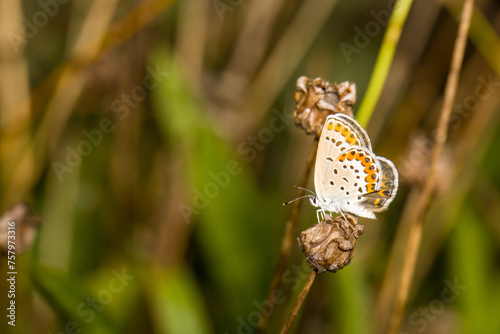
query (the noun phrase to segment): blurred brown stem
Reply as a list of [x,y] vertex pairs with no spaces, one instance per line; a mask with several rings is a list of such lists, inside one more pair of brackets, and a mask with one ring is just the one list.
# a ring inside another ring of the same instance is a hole
[[437,163],[442,153],[443,149],[448,133],[448,126],[458,83],[459,74],[461,67],[474,4],[473,0],[466,0],[464,4],[457,37],[454,48],[452,57],[452,61],[445,90],[444,99],[437,130],[435,138],[435,144],[432,153],[429,172],[417,203],[417,208],[414,215],[411,218],[411,224],[409,236],[404,256],[403,268],[401,272],[400,281],[395,298],[394,310],[391,317],[389,325],[389,333],[396,334],[399,329],[404,309],[407,302],[412,278],[415,271],[415,266],[420,246],[422,235],[422,230],[425,214],[433,193],[436,177]]
[[[284,235],[282,241],[281,249],[277,267],[271,282],[266,300],[272,302],[271,295],[275,289],[277,289],[289,258],[291,249],[293,235],[296,227],[300,211],[302,201],[299,200],[294,202],[291,215],[286,224]],[[300,187],[305,188],[314,163],[317,149],[318,138],[312,141],[312,146],[306,164],[305,170],[300,183]],[[269,317],[270,314],[264,313],[261,321],[257,330],[257,333],[263,333],[266,329]],[[296,197],[300,197],[304,195],[304,190],[300,188],[299,189]]]
[[[56,98],[60,98],[65,109],[71,104],[66,100],[73,95],[80,95],[68,93],[75,85],[79,87],[87,70],[100,58],[127,40],[137,32],[151,22],[171,4],[173,0],[147,0],[137,5],[128,13],[114,23],[110,28],[104,29],[95,26],[96,18],[93,12],[89,12],[93,25],[86,24],[86,33],[79,36],[80,40],[75,45],[75,50],[71,57],[54,70],[37,86],[28,99],[19,102],[19,106],[15,110],[15,114],[27,114],[32,104],[46,100],[46,91],[55,91],[51,100],[54,106]],[[38,179],[43,171],[44,163],[53,152],[53,147],[58,143],[61,132],[66,125],[68,117],[67,110],[63,116],[50,112],[46,112],[36,130],[33,140],[22,139],[9,158],[11,166],[21,166],[29,163],[33,150],[40,154],[37,164],[32,164],[33,168],[32,174],[29,179],[24,175],[20,175],[25,169],[19,168],[12,171],[3,171],[5,193],[14,194],[22,194],[17,197],[24,198],[26,193]],[[100,2],[95,4],[101,11],[99,16],[103,17],[110,13],[117,2],[104,2],[106,6],[99,6]],[[53,131],[56,125],[58,131]],[[102,25],[108,27],[107,23]]]
[[284,334],[288,333],[292,325],[295,318],[303,303],[317,275],[317,273],[314,269],[309,276],[307,281],[297,300],[291,311],[288,319],[281,331],[282,332],[279,333]]
[[[263,113],[268,110],[285,85],[290,79],[300,62],[305,56],[318,35],[326,23],[338,1],[307,1],[302,3],[298,11],[279,40],[275,45],[269,55],[241,98],[243,110],[242,116],[245,121],[241,123],[250,124],[255,123],[255,120],[261,119],[263,115],[256,117],[256,112],[260,111]],[[268,89],[262,90],[264,86]]]

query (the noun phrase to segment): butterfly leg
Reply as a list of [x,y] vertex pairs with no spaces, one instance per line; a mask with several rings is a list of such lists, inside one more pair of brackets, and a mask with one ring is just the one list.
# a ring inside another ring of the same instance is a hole
[[[340,213],[344,219],[344,220],[345,221],[341,222],[341,226],[345,229],[346,229],[348,225],[351,229],[355,230],[359,230],[359,228],[355,227],[347,218],[341,210],[339,210]],[[362,234],[362,231],[361,232]]]
[[317,211],[317,215],[318,223],[319,223],[324,219],[325,213],[323,210],[324,209],[318,209]]
[[341,210],[339,210],[340,213],[346,222],[350,222],[349,221]]

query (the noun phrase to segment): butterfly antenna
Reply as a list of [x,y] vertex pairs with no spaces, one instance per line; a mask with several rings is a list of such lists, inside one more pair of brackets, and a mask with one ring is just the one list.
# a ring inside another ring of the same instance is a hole
[[285,202],[284,201],[283,206],[286,205],[287,205],[295,201],[299,200],[303,198],[307,198],[316,197],[312,195],[305,195],[300,197],[299,197],[287,202]]
[[310,193],[316,197],[316,194],[312,191],[308,189],[298,186],[295,185],[296,188],[306,191]]

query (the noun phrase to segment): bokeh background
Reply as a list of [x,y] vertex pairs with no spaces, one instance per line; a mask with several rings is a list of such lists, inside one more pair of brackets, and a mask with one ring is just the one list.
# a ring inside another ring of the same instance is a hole
[[[357,86],[356,112],[365,95],[395,1],[279,1],[257,0],[175,1],[155,0],[44,0],[36,1],[0,0],[0,213],[26,201],[30,213],[16,215],[16,327],[8,326],[6,215],[1,221],[2,240],[1,277],[1,333],[252,333],[264,312],[271,314],[268,333],[278,333],[311,269],[296,244],[279,288],[279,302],[271,309],[266,307],[267,290],[276,266],[285,223],[292,208],[281,203],[294,198],[314,139],[293,125],[295,80],[300,76],[319,77],[335,82],[351,81]],[[500,14],[498,1],[476,1],[464,60],[435,193],[425,217],[424,235],[400,333],[500,333],[500,138],[499,125],[500,89]],[[335,274],[321,274],[316,280],[293,328],[294,333],[385,333],[408,235],[408,218],[425,178],[463,2],[423,0],[413,3],[386,81],[371,83],[384,88],[366,128],[377,154],[393,160],[400,173],[400,191],[389,209],[375,220],[359,220],[365,227],[351,264]],[[295,235],[316,223],[315,209],[304,203]]]

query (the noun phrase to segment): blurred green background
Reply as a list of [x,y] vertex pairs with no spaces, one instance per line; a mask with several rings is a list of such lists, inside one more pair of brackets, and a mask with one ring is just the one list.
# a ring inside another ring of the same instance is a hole
[[[16,327],[8,325],[8,253],[2,247],[1,270],[1,333],[253,333],[264,311],[271,313],[268,333],[278,333],[310,270],[295,242],[287,270],[281,278],[279,303],[270,310],[265,308],[268,287],[276,265],[285,224],[292,208],[281,203],[294,198],[313,140],[293,124],[295,80],[301,75],[357,84],[356,114],[368,86],[395,1],[280,1],[252,0],[180,1],[150,0],[34,1],[0,0],[0,214],[24,200],[37,218],[16,221],[16,241],[27,240],[16,248]],[[500,11],[498,2],[477,1],[449,129],[450,136],[439,166],[436,194],[427,213],[422,245],[400,333],[500,333],[500,143],[499,118],[500,96]],[[338,273],[318,276],[292,330],[296,333],[385,333],[408,235],[408,218],[426,173],[456,33],[461,2],[424,0],[413,3],[386,80],[371,83],[384,88],[366,128],[377,154],[393,160],[400,173],[400,190],[389,210],[374,221],[360,219],[365,226],[352,263]],[[315,208],[304,203],[295,237],[316,222]],[[7,228],[3,219],[0,226],[3,238]]]

